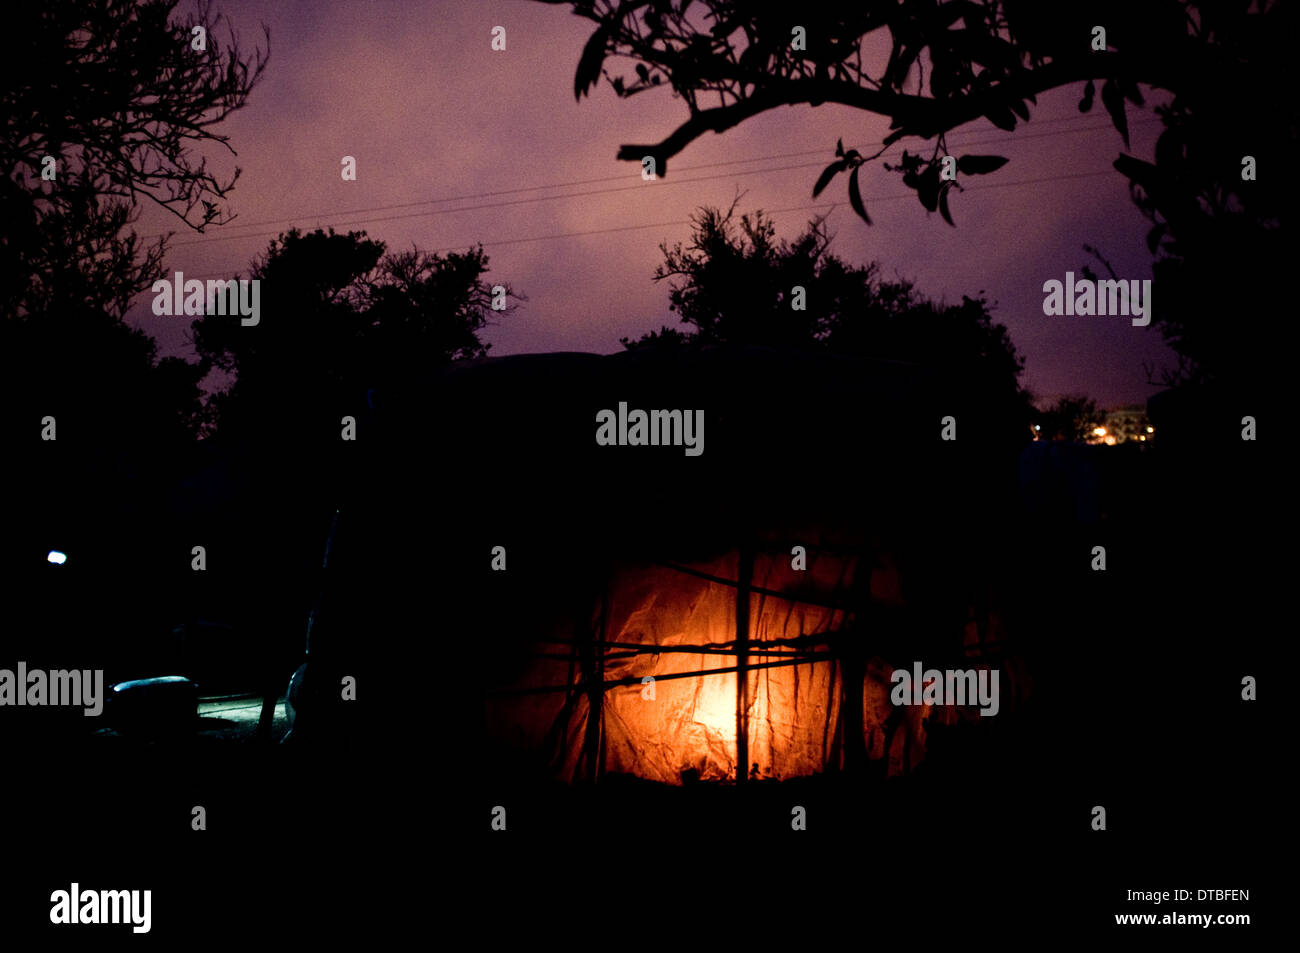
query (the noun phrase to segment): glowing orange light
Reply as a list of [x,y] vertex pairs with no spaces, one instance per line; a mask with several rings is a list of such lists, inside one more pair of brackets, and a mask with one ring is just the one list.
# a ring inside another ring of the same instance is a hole
[[733,673],[725,675],[701,677],[696,692],[692,720],[718,735],[723,740],[734,746],[736,727],[736,677]]

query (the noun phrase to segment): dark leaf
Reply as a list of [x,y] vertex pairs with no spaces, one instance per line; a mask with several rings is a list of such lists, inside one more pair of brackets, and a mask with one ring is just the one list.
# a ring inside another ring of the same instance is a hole
[[1121,154],[1115,161],[1113,165],[1118,171],[1132,182],[1138,185],[1150,194],[1152,187],[1157,181],[1157,169],[1155,165],[1126,154]]
[[999,104],[991,107],[985,115],[990,121],[994,125],[998,128],[1007,131],[1011,131],[1015,129],[1016,125],[1016,119],[1010,108],[1004,105]]
[[949,225],[955,227],[954,223],[949,210],[948,201],[948,195],[951,189],[945,186],[941,191],[939,197],[939,210],[941,215]]
[[897,55],[891,64],[886,68],[886,74],[882,79],[882,85],[887,86],[899,84],[906,80],[912,66],[924,46],[918,46],[910,48],[906,46],[900,46],[895,49]]
[[1009,161],[1006,157],[991,155],[964,155],[959,158],[957,163],[958,171],[964,175],[973,175],[986,174],[996,171]]
[[639,63],[635,65],[635,70],[642,82],[649,82],[649,75],[648,70],[644,64]]
[[1116,128],[1120,133],[1127,149],[1129,145],[1129,136],[1123,96],[1115,80],[1109,79],[1103,85],[1101,91],[1102,102],[1110,115]]
[[1008,103],[1009,108],[1024,121],[1030,120],[1030,113],[1024,102],[1017,97],[1013,97]]
[[836,157],[844,157],[844,150],[841,138],[837,140]]
[[847,168],[847,162],[842,159],[830,164],[821,174],[815,184],[813,193],[813,197],[817,197],[826,187],[835,176]]
[[939,169],[938,165],[932,165],[921,174],[917,189],[918,198],[929,213],[937,209],[938,199],[940,188]]
[[599,27],[585,45],[580,58],[575,77],[575,98],[580,100],[598,80],[601,74],[601,67],[606,54],[607,33],[605,27]]
[[1078,108],[1081,113],[1085,113],[1089,112],[1093,104],[1095,93],[1095,86],[1093,80],[1090,79],[1086,84],[1083,97],[1078,104]]
[[860,190],[858,178],[860,167],[853,169],[850,177],[849,186],[849,197],[850,203],[854,211],[863,219],[866,224],[871,225],[871,221],[865,209]]

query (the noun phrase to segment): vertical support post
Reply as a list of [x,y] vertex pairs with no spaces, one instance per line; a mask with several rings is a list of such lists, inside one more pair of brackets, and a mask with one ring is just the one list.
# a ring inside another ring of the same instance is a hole
[[870,586],[871,572],[869,560],[863,556],[857,562],[851,594],[854,622],[853,626],[845,626],[833,644],[840,658],[842,694],[841,705],[842,744],[845,772],[851,775],[860,775],[867,767],[868,755],[865,745],[863,695],[866,672],[866,638],[872,617]]
[[603,643],[606,638],[609,593],[608,574],[606,570],[600,596],[600,613],[598,625],[593,628],[589,615],[580,621],[581,631],[585,636],[580,651],[580,661],[584,681],[587,686],[588,709],[584,741],[584,758],[586,769],[586,781],[595,783],[603,769],[602,759],[601,731],[603,718],[604,672],[604,648]]
[[748,651],[750,620],[750,591],[754,558],[752,549],[743,545],[739,553],[736,598],[737,688],[736,715],[736,748],[737,754],[736,777],[738,785],[745,783],[748,777],[749,765],[748,722],[749,698]]

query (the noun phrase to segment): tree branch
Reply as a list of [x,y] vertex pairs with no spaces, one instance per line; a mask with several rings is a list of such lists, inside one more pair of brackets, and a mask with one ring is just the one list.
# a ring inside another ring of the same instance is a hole
[[[1108,78],[1118,69],[1126,69],[1135,63],[1118,52],[1110,52],[1046,65],[1021,72],[1021,80],[1008,80],[988,89],[945,101],[926,96],[863,87],[855,84],[827,79],[776,80],[747,98],[727,105],[698,111],[657,144],[628,144],[620,147],[617,159],[638,162],[646,155],[655,157],[657,174],[665,174],[667,161],[706,132],[721,133],[756,115],[779,106],[832,102],[893,118],[896,137],[917,136],[927,139],[985,115],[995,106],[1005,104],[1009,98],[1028,99],[1046,91],[1076,82]],[[1151,75],[1141,77],[1136,81],[1167,89],[1166,77]]]

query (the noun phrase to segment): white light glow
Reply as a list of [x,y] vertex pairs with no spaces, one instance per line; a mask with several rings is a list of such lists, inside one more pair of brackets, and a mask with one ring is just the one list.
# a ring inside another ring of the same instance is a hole
[[51,550],[47,555],[47,561],[52,564],[61,565],[65,563],[67,558],[65,553],[55,550]]

